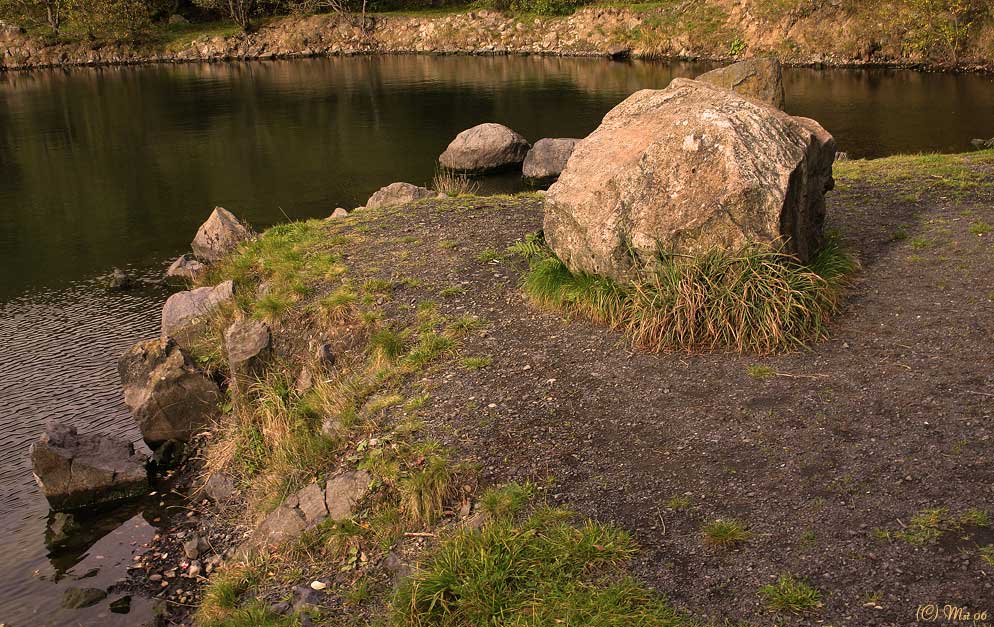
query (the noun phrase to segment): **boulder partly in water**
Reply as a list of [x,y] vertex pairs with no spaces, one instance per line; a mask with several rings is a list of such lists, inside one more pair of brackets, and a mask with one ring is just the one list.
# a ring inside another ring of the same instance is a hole
[[380,207],[404,204],[425,198],[432,198],[438,196],[436,191],[404,182],[395,182],[380,189],[371,196],[366,203],[365,208],[372,209]]
[[155,448],[169,441],[185,442],[218,415],[222,395],[217,384],[197,369],[188,355],[171,340],[162,338],[136,344],[119,358],[118,369],[124,392],[124,399],[139,426],[143,437],[150,447]]
[[545,138],[536,142],[527,155],[523,163],[522,170],[523,176],[534,179],[549,179],[558,176],[565,167],[576,145],[581,140],[569,138]]
[[506,126],[494,123],[484,123],[461,132],[452,141],[439,158],[439,162],[442,167],[455,172],[477,174],[501,170],[521,165],[531,147],[526,139]]
[[79,434],[75,427],[59,422],[50,422],[41,436],[32,446],[30,452],[34,477],[53,510],[69,510],[134,497],[145,493],[149,488],[146,456],[135,452],[132,442],[111,436],[96,434]]
[[191,244],[193,252],[198,258],[206,262],[214,262],[219,260],[236,248],[239,244],[254,237],[255,233],[230,212],[221,207],[215,207],[209,217],[199,228]]
[[740,94],[769,104],[779,109],[783,109],[785,102],[785,93],[782,77],[782,68],[779,60],[772,58],[757,58],[743,61],[708,72],[697,77],[697,80],[734,91]]

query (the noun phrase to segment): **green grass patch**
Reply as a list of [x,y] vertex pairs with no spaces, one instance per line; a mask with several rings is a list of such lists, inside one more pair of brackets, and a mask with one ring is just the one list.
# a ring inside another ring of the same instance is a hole
[[654,268],[644,270],[631,284],[623,286],[605,278],[573,273],[546,249],[545,255],[534,255],[523,282],[524,290],[536,304],[561,311],[570,316],[582,316],[627,332],[636,347],[650,351],[703,351],[728,350],[768,353],[793,349],[827,337],[829,320],[838,312],[849,277],[859,266],[832,237],[809,265],[802,265],[789,255],[758,247],[748,247],[735,251],[716,249],[695,257],[662,255]]
[[769,609],[779,612],[788,612],[798,614],[803,614],[816,610],[822,606],[821,593],[805,582],[796,578],[792,575],[784,574],[779,577],[776,582],[764,586],[759,590],[759,594]]
[[475,356],[471,357],[463,358],[460,363],[465,368],[469,370],[479,370],[487,367],[492,364],[492,357],[488,356]]
[[[598,627],[669,627],[695,624],[676,613],[666,602],[624,574],[623,566],[635,552],[635,545],[623,530],[589,521],[575,524],[573,515],[560,509],[541,508],[518,521],[511,515],[494,519],[479,530],[461,529],[442,543],[417,573],[401,586],[392,603],[392,625],[447,627],[483,625],[494,627],[561,625],[580,625]],[[519,502],[524,496],[517,490],[490,497],[490,502]]]
[[906,542],[915,546],[927,546],[935,543],[946,533],[962,531],[965,527],[978,527],[985,528],[991,525],[990,513],[986,510],[977,508],[968,509],[957,515],[951,514],[948,508],[941,507],[922,510],[913,516],[908,523],[895,530],[877,529],[873,533],[876,538],[891,541],[896,540]]
[[871,160],[854,160],[839,162],[834,165],[834,175],[843,184],[854,181],[897,184],[918,190],[932,188],[959,196],[980,190],[993,190],[994,183],[986,172],[994,161],[994,149],[960,154],[931,154],[901,155]]
[[746,542],[752,535],[745,524],[739,521],[731,519],[719,519],[711,522],[704,526],[702,530],[702,535],[706,543],[721,548],[728,548]]

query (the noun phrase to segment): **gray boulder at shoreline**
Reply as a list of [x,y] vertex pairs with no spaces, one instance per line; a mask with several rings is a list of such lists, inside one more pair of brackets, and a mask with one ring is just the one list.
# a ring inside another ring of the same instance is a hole
[[494,123],[484,123],[461,132],[452,141],[439,158],[439,162],[442,167],[455,172],[477,174],[501,170],[517,166],[523,162],[530,148],[526,139],[506,126]]
[[159,338],[136,344],[119,358],[118,371],[123,386],[125,402],[131,410],[146,442],[153,448],[171,440],[185,442],[199,430],[205,427],[219,412],[218,405],[222,398],[220,390],[215,382],[197,370],[189,356],[171,340]]
[[608,113],[599,128],[578,144],[562,175],[545,196],[544,230],[547,242],[570,270],[628,280],[636,268],[653,262],[660,250],[682,254],[699,254],[713,248],[733,248],[750,243],[773,246],[783,241],[787,250],[807,262],[820,245],[825,214],[824,193],[833,187],[832,166],[836,148],[832,136],[813,120],[793,117],[762,103],[699,81],[676,79],[664,90],[639,90]]
[[581,140],[569,138],[546,138],[538,140],[527,154],[523,163],[522,170],[523,176],[534,179],[546,179],[557,177],[563,170],[576,145]]
[[203,287],[175,293],[166,300],[162,310],[161,336],[171,338],[184,349],[190,350],[208,329],[213,315],[226,303],[231,302],[234,298],[234,283],[229,280],[212,287]]
[[189,254],[184,254],[178,258],[171,264],[166,273],[167,278],[183,279],[191,281],[197,280],[207,269],[206,265]]
[[30,452],[35,479],[53,510],[68,510],[132,497],[145,493],[149,487],[146,466],[148,459],[145,455],[135,452],[131,442],[111,436],[96,434],[79,434],[75,427],[59,422],[50,422],[41,436],[32,446]]
[[235,217],[232,213],[221,207],[215,207],[209,217],[199,228],[191,244],[193,252],[199,259],[208,262],[214,262],[219,260],[236,248],[239,244],[255,236],[254,232]]
[[426,198],[433,198],[437,196],[437,192],[427,188],[416,186],[412,184],[404,182],[395,182],[380,189],[370,196],[364,208],[371,209],[386,206],[403,204]]
[[779,60],[771,57],[746,60],[702,74],[696,80],[734,91],[744,96],[765,102],[782,110],[785,103],[785,94],[782,78],[782,68]]

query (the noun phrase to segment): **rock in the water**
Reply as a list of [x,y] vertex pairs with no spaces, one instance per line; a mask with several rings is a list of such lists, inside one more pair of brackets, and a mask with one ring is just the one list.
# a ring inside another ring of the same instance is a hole
[[614,45],[609,48],[607,52],[608,57],[613,60],[625,60],[630,58],[632,50],[629,46],[621,45]]
[[212,287],[203,287],[175,293],[168,298],[162,309],[162,336],[171,338],[186,350],[192,348],[208,328],[211,316],[217,312],[221,306],[232,301],[234,297],[234,284],[229,280]]
[[785,94],[782,79],[782,70],[780,62],[774,58],[757,58],[740,62],[702,74],[696,79],[720,87],[732,90],[740,94],[769,104],[779,109],[783,109],[785,101]]
[[216,207],[207,220],[199,228],[191,245],[194,253],[199,259],[209,262],[217,261],[222,258],[243,242],[253,237],[254,233],[231,213],[224,208]]
[[546,179],[558,176],[565,167],[568,160],[579,140],[568,138],[558,138],[554,139],[547,138],[537,141],[527,154],[522,167],[523,175],[528,178],[539,179]]
[[262,367],[271,351],[271,334],[269,326],[264,322],[245,317],[233,322],[224,333],[224,343],[228,357],[230,372],[237,377],[251,376],[261,371]]
[[96,588],[81,588],[71,587],[66,590],[63,596],[62,603],[62,607],[66,609],[79,609],[89,607],[94,605],[106,598],[107,594],[104,590]]
[[197,280],[208,267],[189,254],[184,254],[178,258],[171,264],[166,273],[166,278],[175,278],[193,281]]
[[660,249],[673,253],[698,254],[715,247],[733,248],[750,243],[773,246],[782,240],[787,250],[807,262],[821,244],[825,210],[824,193],[833,187],[832,165],[836,149],[834,139],[814,120],[792,117],[776,109],[699,81],[675,79],[666,90],[640,90],[609,112],[598,129],[578,144],[564,171],[545,197],[544,233],[550,246],[570,270],[627,280],[634,268],[652,263]]
[[978,150],[994,149],[994,138],[984,140],[986,139],[972,139],[970,143],[972,147]]
[[118,268],[114,268],[108,280],[108,287],[113,290],[127,290],[133,287],[134,283],[130,275]]
[[370,474],[362,469],[343,473],[328,480],[325,489],[325,494],[328,516],[334,520],[338,520],[351,518],[354,514],[353,507],[368,494],[371,480]]
[[41,436],[32,446],[30,451],[35,479],[53,509],[65,510],[128,498],[145,493],[149,487],[146,466],[147,456],[135,452],[131,442],[110,436],[95,434],[79,435],[75,427],[57,422],[50,422]]
[[330,217],[332,219],[337,219],[344,218],[349,216],[349,212],[345,209],[341,207],[337,207],[333,212]]
[[217,384],[197,370],[188,355],[173,342],[167,339],[157,339],[137,344],[127,351],[119,360],[118,369],[123,386],[125,403],[129,406],[146,442],[153,448],[169,440],[186,441],[219,413],[218,405],[222,397]]
[[438,159],[442,167],[456,172],[473,173],[481,173],[505,169],[521,164],[527,155],[530,146],[526,139],[506,126],[494,123],[484,123],[459,133]]
[[368,209],[372,209],[385,206],[397,205],[404,204],[425,198],[436,197],[436,192],[429,189],[404,182],[396,182],[382,188],[373,194],[368,200],[365,206]]

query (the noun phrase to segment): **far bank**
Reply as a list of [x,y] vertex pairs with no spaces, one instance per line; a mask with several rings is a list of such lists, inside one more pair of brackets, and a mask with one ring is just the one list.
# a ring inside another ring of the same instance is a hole
[[866,3],[836,3],[803,11],[778,9],[779,2],[713,0],[695,3],[666,2],[622,5],[591,5],[565,16],[545,16],[487,10],[370,14],[363,20],[354,15],[326,14],[259,19],[248,34],[227,23],[158,25],[153,32],[128,40],[94,37],[47,37],[10,25],[0,27],[0,71],[68,66],[260,59],[361,54],[447,54],[589,56],[727,61],[754,56],[774,56],[789,65],[836,67],[907,67],[931,70],[988,71],[994,67],[994,18],[985,14],[952,39],[945,37],[942,20],[911,14],[903,6],[908,0]]

